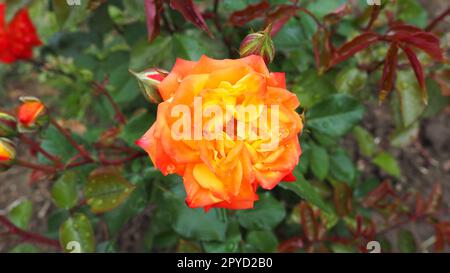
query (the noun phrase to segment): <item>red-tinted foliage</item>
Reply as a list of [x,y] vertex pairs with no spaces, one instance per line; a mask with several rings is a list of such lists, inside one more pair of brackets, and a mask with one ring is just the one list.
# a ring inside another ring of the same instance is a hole
[[229,19],[230,23],[233,25],[238,26],[242,26],[251,21],[257,18],[264,16],[266,12],[270,9],[270,5],[268,1],[264,0],[259,3],[252,5],[247,6],[245,9],[232,13]]

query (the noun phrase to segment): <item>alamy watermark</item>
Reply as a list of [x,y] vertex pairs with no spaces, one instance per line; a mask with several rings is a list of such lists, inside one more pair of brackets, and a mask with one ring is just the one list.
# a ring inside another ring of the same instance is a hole
[[377,5],[378,6],[382,5],[381,4],[381,0],[367,0],[367,4],[371,6]]
[[81,4],[81,0],[66,0],[66,3],[70,6],[80,6]]

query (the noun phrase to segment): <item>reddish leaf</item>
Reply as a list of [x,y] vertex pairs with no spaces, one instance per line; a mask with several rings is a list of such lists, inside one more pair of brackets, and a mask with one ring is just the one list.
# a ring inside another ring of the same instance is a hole
[[417,79],[422,92],[422,98],[426,103],[427,99],[427,94],[424,76],[424,72],[423,71],[422,66],[415,53],[411,48],[406,45],[402,46],[402,48],[405,53],[406,54],[411,65],[413,69]]
[[390,26],[390,31],[401,32],[409,32],[411,35],[411,33],[422,32],[423,30],[417,27],[412,25],[408,25],[403,23],[395,23]]
[[170,7],[178,11],[183,15],[185,19],[191,22],[198,27],[206,32],[211,36],[212,35],[202,15],[198,9],[198,8],[193,2],[193,0],[170,0]]
[[366,32],[356,37],[350,41],[346,43],[337,49],[331,62],[329,66],[334,66],[352,56],[358,52],[365,49],[379,40],[379,34],[372,32]]
[[50,175],[46,172],[38,170],[33,170],[29,176],[28,185],[31,186],[43,180],[48,178],[49,176]]
[[386,197],[393,192],[392,186],[391,185],[389,181],[385,181],[378,186],[378,187],[373,190],[365,197],[363,201],[363,205],[366,207],[372,207],[378,203],[378,202]]
[[267,14],[266,25],[272,24],[272,31],[270,35],[275,36],[280,30],[289,20],[292,17],[297,13],[298,9],[296,6],[290,5],[278,5],[277,8]]
[[392,26],[390,30],[386,36],[385,36],[387,40],[392,41],[396,41],[405,43],[416,47],[421,49],[426,52],[429,56],[438,61],[444,61],[443,52],[440,46],[440,41],[438,37],[434,34],[430,32],[426,32],[414,26],[407,25],[403,24],[397,24]]
[[442,188],[441,183],[438,182],[433,185],[433,188],[431,193],[427,201],[426,208],[426,213],[435,213],[438,209],[441,203],[442,199]]
[[302,202],[300,205],[300,211],[301,223],[303,227],[304,236],[309,242],[313,242],[317,240],[318,236],[318,224],[316,218],[312,209],[306,202]]
[[145,9],[147,25],[148,37],[148,39],[150,42],[154,40],[158,35],[160,31],[160,25],[159,14],[164,11],[163,10],[163,6],[161,0],[145,0],[144,5],[145,3]]
[[425,212],[426,208],[425,207],[425,201],[421,193],[417,193],[416,197],[415,208],[415,217],[417,217],[418,218],[423,216]]
[[431,57],[437,61],[442,61],[444,60],[442,48],[441,50],[440,45],[440,41],[438,37],[431,33],[420,32],[422,33],[417,33],[403,40],[404,42],[412,44],[412,45],[421,49],[424,51]]
[[317,30],[317,31],[313,36],[312,40],[315,59],[316,65],[319,70],[327,69],[332,66],[330,65],[333,55],[333,49],[331,45],[330,33],[326,28],[322,28]]
[[373,239],[376,235],[376,227],[375,223],[371,220],[369,220],[362,232],[362,236],[366,238]]
[[450,96],[450,70],[448,69],[444,70],[442,70],[432,74],[433,79],[439,84],[441,91],[442,95],[445,96]]
[[285,253],[294,252],[299,249],[304,247],[304,244],[302,238],[298,237],[294,237],[292,238],[282,242],[281,243],[278,248],[278,251],[282,253]]
[[381,102],[384,101],[389,94],[393,87],[395,79],[398,61],[398,44],[394,41],[389,48],[385,59],[382,77],[381,80],[381,86],[379,95],[379,99]]
[[356,228],[354,233],[354,237],[356,238],[361,234],[362,230],[363,219],[361,215],[358,214],[356,217]]
[[235,26],[243,26],[247,23],[257,18],[264,16],[266,12],[270,7],[270,3],[266,0],[264,0],[259,3],[252,5],[247,6],[245,9],[232,13],[229,19],[230,23]]
[[368,23],[365,29],[366,30],[370,30],[375,22],[379,16],[380,13],[382,9],[382,6],[380,5],[374,5],[370,7],[370,18]]
[[349,214],[352,210],[352,191],[350,187],[345,183],[341,183],[334,185],[334,202],[336,209],[337,212],[339,216],[343,217]]
[[435,235],[436,239],[435,246],[435,251],[439,252],[443,250],[445,246],[445,244],[450,242],[450,222],[443,222],[435,224]]
[[326,15],[324,18],[325,23],[329,24],[330,25],[338,23],[344,16],[348,15],[351,11],[351,6],[346,3],[339,7],[334,11]]

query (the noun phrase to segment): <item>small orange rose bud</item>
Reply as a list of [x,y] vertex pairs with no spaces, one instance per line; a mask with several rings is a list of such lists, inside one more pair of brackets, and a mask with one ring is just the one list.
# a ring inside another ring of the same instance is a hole
[[16,151],[14,143],[10,140],[6,138],[0,138],[0,172],[8,170],[14,163],[16,156]]
[[0,112],[0,137],[11,137],[16,135],[17,131],[17,123],[16,119],[12,116],[6,113],[2,112]]
[[257,55],[262,57],[267,65],[272,62],[274,58],[275,54],[275,47],[270,35],[272,26],[270,24],[265,30],[254,33],[247,35],[241,43],[239,52],[241,57],[246,57],[252,55]]
[[46,113],[45,115],[46,110],[45,105],[38,99],[34,97],[21,97],[20,99],[22,102],[18,109],[19,131],[24,132],[33,131],[44,124],[46,120]]
[[162,102],[162,98],[158,90],[159,83],[160,84],[168,74],[168,72],[163,70],[154,68],[155,69],[149,69],[139,73],[129,70],[131,74],[132,74],[137,78],[140,89],[142,93],[147,100],[152,103],[158,103]]

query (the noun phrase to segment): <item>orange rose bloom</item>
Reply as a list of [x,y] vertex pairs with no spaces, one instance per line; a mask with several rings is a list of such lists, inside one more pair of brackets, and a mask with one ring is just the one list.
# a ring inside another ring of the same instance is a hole
[[[300,105],[296,95],[286,89],[284,73],[269,73],[263,59],[259,56],[252,55],[241,59],[233,60],[216,60],[203,56],[197,62],[178,59],[170,74],[159,84],[158,89],[163,100],[158,107],[157,120],[145,135],[137,142],[149,155],[155,166],[165,175],[176,173],[182,177],[187,194],[186,203],[192,208],[202,207],[208,209],[213,207],[235,209],[251,209],[258,198],[256,191],[259,185],[265,189],[272,189],[282,181],[293,181],[292,171],[298,163],[301,152],[298,136],[303,126],[301,118],[294,110]],[[180,134],[175,132],[176,128],[200,134],[200,138],[188,133],[189,138],[180,138]],[[194,122],[180,122],[180,112]],[[222,110],[227,113],[220,116],[216,110]],[[202,108],[198,117],[197,106]],[[248,112],[241,110],[252,106]]]

